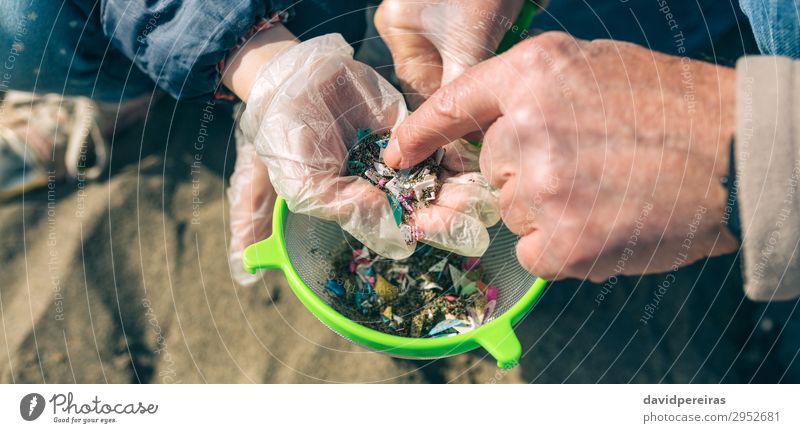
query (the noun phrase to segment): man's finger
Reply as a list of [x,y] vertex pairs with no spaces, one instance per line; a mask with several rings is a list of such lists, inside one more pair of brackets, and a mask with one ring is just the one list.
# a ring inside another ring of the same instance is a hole
[[471,69],[463,75],[437,91],[402,123],[395,130],[391,141],[384,155],[385,161],[391,166],[397,168],[406,168],[422,161],[438,148],[475,131],[485,130],[503,111],[502,105],[510,88],[502,77],[508,75],[505,71],[511,68],[502,55],[482,63]]

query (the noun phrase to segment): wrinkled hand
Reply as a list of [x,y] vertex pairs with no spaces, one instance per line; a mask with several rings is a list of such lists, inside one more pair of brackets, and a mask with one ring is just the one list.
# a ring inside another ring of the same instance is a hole
[[491,184],[501,189],[500,201],[502,218],[511,230],[522,236],[516,248],[519,261],[532,273],[550,279],[573,277],[602,280],[612,275],[668,271],[708,256],[734,251],[738,244],[723,222],[726,191],[719,180],[727,175],[730,146],[734,125],[734,70],[706,63],[659,54],[631,44],[608,41],[584,42],[560,33],[548,33],[523,42],[505,54],[482,63],[436,93],[397,128],[384,157],[394,167],[416,163],[444,143],[475,131],[486,131],[480,162],[481,170]]
[[509,27],[513,24],[522,6],[522,0],[431,0],[427,1],[413,0],[384,0],[376,12],[375,19],[376,28],[391,51],[398,78],[412,106],[417,106],[442,85],[452,81],[470,67],[492,56]]
[[[285,199],[290,211],[335,221],[344,229],[377,253],[392,258],[404,258],[414,252],[415,244],[408,245],[394,219],[385,193],[360,177],[342,175],[349,149],[357,140],[357,129],[387,130],[406,117],[407,113],[402,96],[371,68],[352,59],[352,49],[341,36],[332,34],[312,39],[290,48],[263,66],[252,89],[240,124],[246,139],[253,142],[277,193]],[[415,225],[424,235],[425,242],[465,255],[481,255],[489,245],[488,233],[485,227],[499,221],[499,211],[491,189],[479,174],[476,151],[457,142],[449,144],[443,165],[448,171],[436,204],[415,213]]]

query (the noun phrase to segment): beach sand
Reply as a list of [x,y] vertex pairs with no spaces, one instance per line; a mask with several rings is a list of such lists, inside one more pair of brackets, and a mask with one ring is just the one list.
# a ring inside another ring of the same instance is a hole
[[553,285],[517,329],[526,352],[518,369],[498,371],[493,360],[481,350],[438,361],[401,360],[363,350],[332,333],[299,303],[278,271],[268,271],[260,284],[246,289],[233,284],[226,258],[228,228],[224,190],[233,159],[231,110],[217,105],[206,143],[199,151],[195,146],[203,105],[177,105],[166,99],[158,103],[145,127],[126,132],[114,142],[114,163],[108,180],[81,186],[61,184],[29,194],[0,206],[0,308],[0,380],[4,382],[90,383],[389,382],[411,383],[444,382],[637,382],[738,381],[750,376],[760,359],[748,346],[738,353],[751,329],[755,305],[742,300],[736,274],[720,289],[720,278],[730,266],[730,258],[717,259],[682,270],[646,326],[640,318],[664,274],[621,280],[600,304],[596,299],[603,286],[570,281]]
[[501,371],[482,349],[442,360],[409,361],[369,352],[336,336],[299,303],[278,271],[269,271],[254,288],[241,288],[233,282],[227,260],[228,227],[225,188],[234,157],[232,108],[217,105],[204,142],[198,144],[203,104],[179,104],[165,98],[157,103],[145,124],[114,137],[111,173],[102,181],[85,185],[63,184],[30,193],[0,205],[0,383],[291,383],[324,382],[451,383],[606,382],[683,382],[798,381],[798,368],[785,369],[800,344],[796,325],[777,337],[779,326],[766,333],[757,324],[761,308],[744,299],[736,265],[730,256],[696,264],[678,272],[649,320],[641,321],[658,286],[668,279],[664,274],[620,279],[611,287],[570,280],[553,284],[517,328],[525,353],[518,368]]

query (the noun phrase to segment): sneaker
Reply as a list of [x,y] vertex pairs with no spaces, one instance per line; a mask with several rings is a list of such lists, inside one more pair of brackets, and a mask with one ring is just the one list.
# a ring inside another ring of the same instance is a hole
[[107,141],[113,133],[119,133],[144,118],[151,99],[149,95],[121,103],[99,103],[83,97],[64,97],[55,94],[39,95],[22,92],[8,92],[0,105],[0,199],[5,199],[46,185],[52,182],[60,182],[68,179],[86,181],[94,180],[100,177],[108,167],[109,155]]

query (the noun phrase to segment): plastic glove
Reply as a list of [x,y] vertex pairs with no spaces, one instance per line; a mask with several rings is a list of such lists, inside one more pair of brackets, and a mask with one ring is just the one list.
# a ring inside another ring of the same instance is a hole
[[397,76],[413,107],[417,106],[441,86],[453,80],[470,67],[492,56],[506,32],[513,24],[522,6],[522,0],[472,0],[468,1],[446,0],[384,0],[376,12],[375,26],[392,53]]
[[[285,198],[290,211],[335,221],[345,230],[378,254],[397,259],[409,256],[415,249],[415,243],[407,244],[392,215],[392,210],[384,192],[360,177],[343,175],[349,149],[357,140],[357,129],[366,127],[376,131],[389,129],[408,115],[402,96],[372,68],[352,59],[353,50],[339,34],[331,34],[306,41],[284,52],[263,66],[253,87],[240,123],[246,138],[254,142],[277,193]],[[416,228],[424,233],[426,242],[465,255],[481,255],[488,246],[489,238],[485,227],[500,220],[496,197],[478,173],[464,171],[477,169],[477,155],[458,143],[451,143],[443,164],[447,170],[439,201],[415,214]]]
[[235,281],[241,285],[248,286],[252,285],[261,278],[261,272],[252,275],[244,270],[242,264],[242,257],[244,249],[249,245],[266,238],[271,234],[272,212],[277,195],[269,179],[266,167],[256,154],[255,146],[252,141],[246,139],[237,127],[236,136],[236,159],[227,194],[230,208],[230,220],[231,236],[229,254],[229,262],[232,275]]

